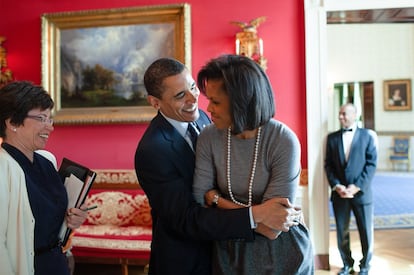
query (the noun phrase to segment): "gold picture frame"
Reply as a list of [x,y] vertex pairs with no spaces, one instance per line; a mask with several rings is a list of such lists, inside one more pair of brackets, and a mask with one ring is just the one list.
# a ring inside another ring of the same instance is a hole
[[153,61],[160,57],[172,57],[182,61],[191,71],[191,17],[189,4],[173,4],[169,5],[150,6],[43,14],[41,18],[42,26],[42,85],[51,95],[55,102],[53,113],[55,124],[100,124],[149,122],[157,112],[146,102],[146,92],[142,81],[145,70]]
[[389,111],[408,111],[412,109],[411,88],[411,79],[400,79],[398,80],[388,80],[384,81],[384,110]]

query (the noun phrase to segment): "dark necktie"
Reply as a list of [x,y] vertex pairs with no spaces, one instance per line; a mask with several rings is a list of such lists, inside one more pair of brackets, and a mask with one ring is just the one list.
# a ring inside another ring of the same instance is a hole
[[193,147],[194,151],[196,147],[197,137],[198,139],[198,133],[195,127],[197,126],[193,123],[189,123],[188,126],[188,127],[187,131],[189,132],[189,136],[191,140]]
[[342,132],[352,132],[352,128],[342,128]]

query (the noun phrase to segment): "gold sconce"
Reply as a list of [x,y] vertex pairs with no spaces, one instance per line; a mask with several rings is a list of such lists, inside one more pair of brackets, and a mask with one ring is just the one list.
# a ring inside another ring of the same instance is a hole
[[2,43],[6,40],[5,37],[0,36],[0,87],[1,87],[6,84],[13,79],[12,72],[7,66],[7,56],[5,48],[2,45]]
[[263,55],[263,41],[257,34],[257,27],[266,20],[266,16],[262,16],[252,20],[248,23],[244,22],[233,21],[230,23],[240,27],[243,31],[236,33],[236,54],[246,56],[252,59],[256,62],[266,71],[267,65],[267,61]]

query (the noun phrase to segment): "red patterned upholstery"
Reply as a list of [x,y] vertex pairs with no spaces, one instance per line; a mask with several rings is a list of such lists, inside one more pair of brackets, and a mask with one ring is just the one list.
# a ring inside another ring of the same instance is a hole
[[72,240],[72,252],[76,261],[87,262],[96,262],[96,259],[106,258],[106,260],[112,259],[116,263],[121,263],[125,262],[130,263],[136,260],[134,264],[140,264],[144,265],[149,261],[151,238],[151,227],[152,223],[149,203],[145,193],[140,189],[120,189],[116,190],[100,189],[91,189],[87,199],[87,206],[97,205],[98,207],[90,211],[87,220],[81,227],[76,230]]
[[152,224],[150,209],[147,197],[141,189],[125,189],[113,191],[109,191],[105,189],[92,189],[88,196],[87,202],[88,206],[96,205],[99,207],[89,212],[88,218],[85,224],[96,225],[137,226],[145,226],[150,228]]

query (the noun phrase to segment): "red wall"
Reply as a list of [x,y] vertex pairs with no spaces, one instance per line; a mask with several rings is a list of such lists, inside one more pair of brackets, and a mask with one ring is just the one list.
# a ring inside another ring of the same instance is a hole
[[[251,2],[230,0],[188,0],[191,6],[192,34],[192,69],[194,77],[202,65],[211,58],[223,53],[234,53],[234,37],[239,28],[229,23],[231,21],[248,21],[260,16],[266,16],[268,20],[260,25],[258,31],[264,42],[264,54],[268,61],[267,72],[274,88],[277,108],[276,118],[286,123],[296,132],[302,144],[302,166],[307,169],[306,115],[304,28],[304,20],[303,1],[286,1],[260,0]],[[0,36],[5,36],[7,40],[4,45],[8,52],[8,64],[17,80],[28,80],[41,84],[41,31],[40,16],[44,13],[71,11],[180,3],[166,0],[153,1],[149,0],[99,0],[65,1],[29,0],[7,1],[1,0],[0,5]],[[96,169],[132,169],[135,148],[147,125],[143,124],[122,125],[56,126],[46,148],[54,153],[59,161],[65,156]],[[206,101],[203,97],[200,101],[200,108],[206,109]]]

